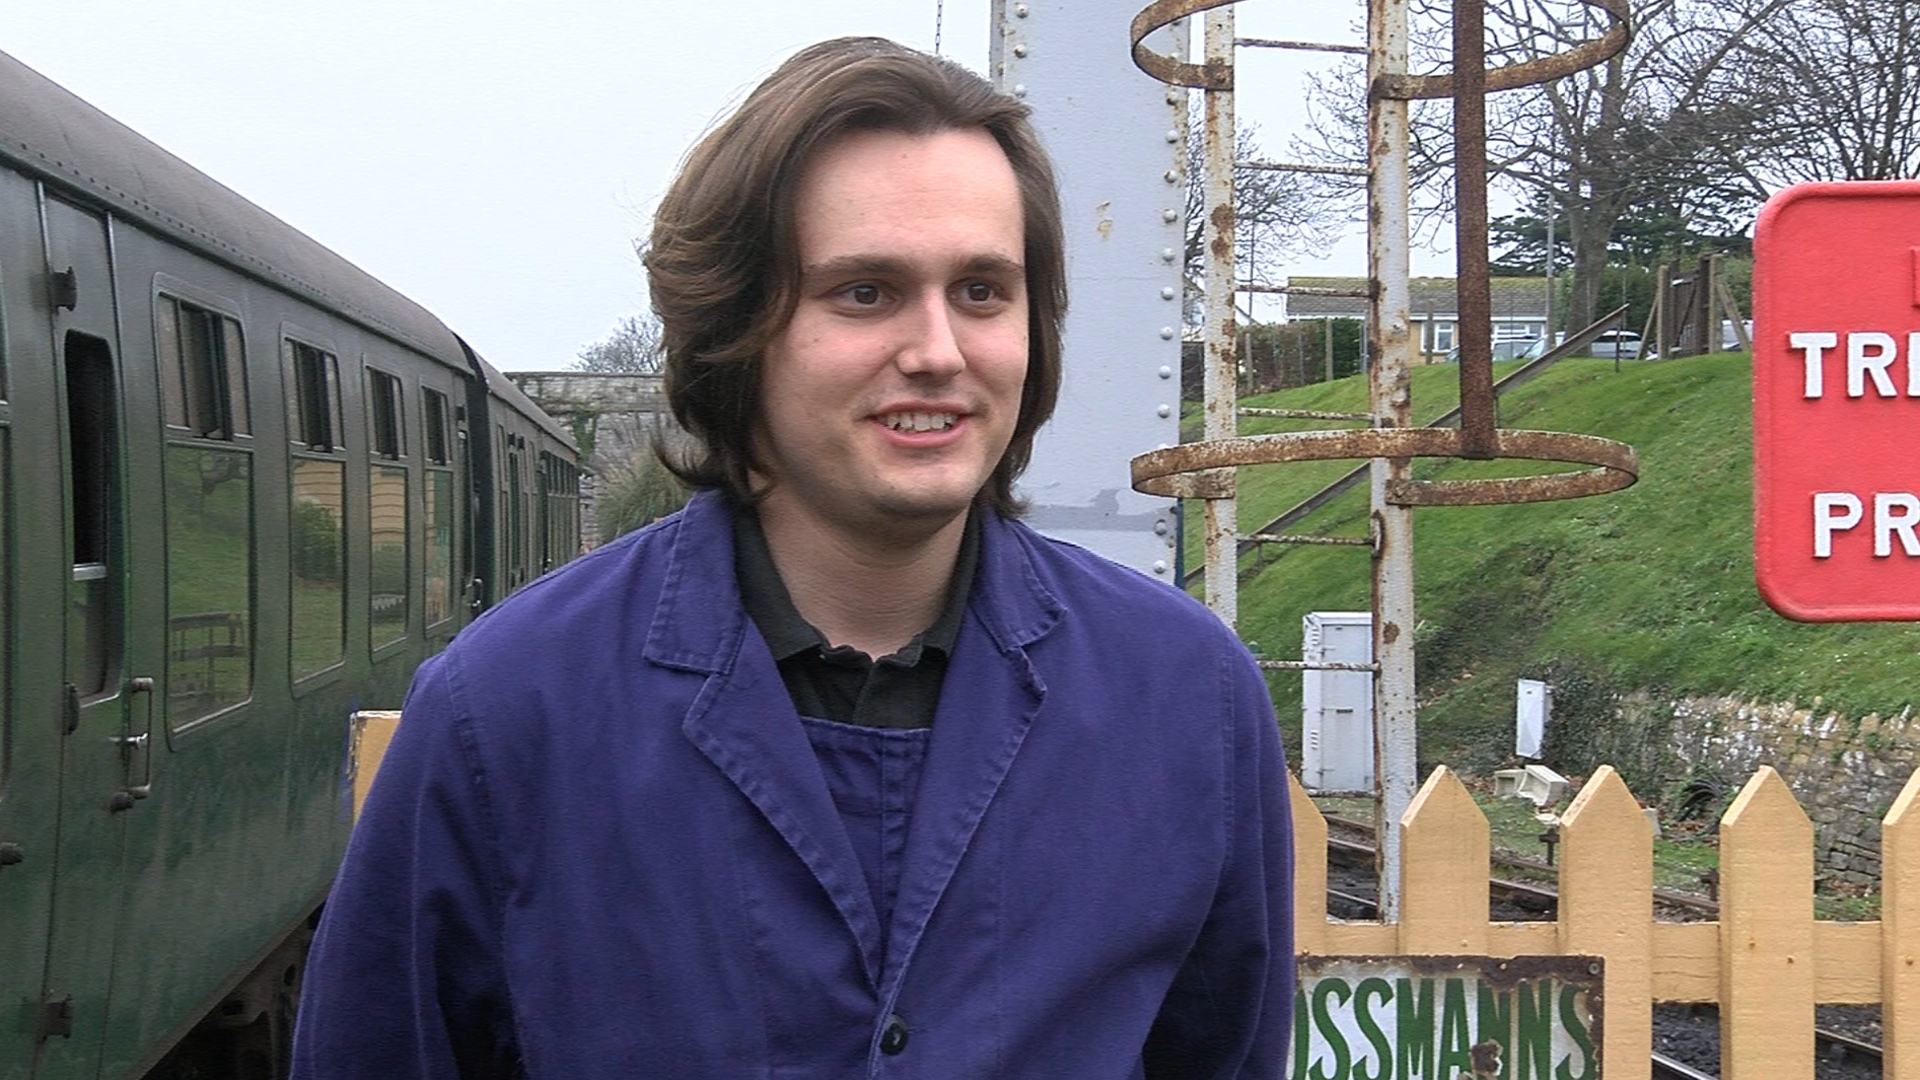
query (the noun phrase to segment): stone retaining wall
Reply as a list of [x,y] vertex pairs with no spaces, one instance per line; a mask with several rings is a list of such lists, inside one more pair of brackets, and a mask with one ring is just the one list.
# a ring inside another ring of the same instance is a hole
[[1828,881],[1878,888],[1880,864],[1880,822],[1920,760],[1920,724],[1910,707],[1888,717],[1875,713],[1858,719],[1810,708],[1731,697],[1696,696],[1669,700],[1637,692],[1621,700],[1618,711],[1623,736],[1611,749],[1632,757],[1642,776],[1659,776],[1666,790],[1638,792],[1645,799],[1663,798],[1671,814],[1690,784],[1696,793],[1718,784],[1728,798],[1760,765],[1770,765],[1780,773],[1815,825],[1816,868]]

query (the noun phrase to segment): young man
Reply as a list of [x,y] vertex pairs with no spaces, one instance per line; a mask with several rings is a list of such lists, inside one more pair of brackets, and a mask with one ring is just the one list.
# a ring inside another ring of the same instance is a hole
[[542,578],[477,622],[420,673],[326,912],[306,978],[294,1070],[302,1078],[954,1078],[1279,1077],[1292,1000],[1290,842],[1284,767],[1265,686],[1242,647],[1205,610],[1171,589],[1018,525],[1012,486],[1055,399],[1065,298],[1062,231],[1050,169],[1019,105],[957,66],[875,39],[842,39],[797,54],[696,148],[659,209],[645,259],[666,338],[670,400],[699,450],[678,468],[702,490],[684,511]]

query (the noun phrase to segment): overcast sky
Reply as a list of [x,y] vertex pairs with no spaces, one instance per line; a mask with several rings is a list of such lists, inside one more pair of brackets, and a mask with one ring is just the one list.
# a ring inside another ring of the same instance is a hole
[[[644,282],[632,246],[686,149],[713,120],[793,50],[841,34],[876,34],[932,50],[938,0],[679,0],[340,0],[294,4],[239,0],[66,0],[28,12],[17,6],[0,31],[1,48],[425,305],[502,370],[555,369],[645,304]],[[1241,117],[1260,122],[1264,140],[1277,149],[1300,118],[1297,73],[1320,56],[1264,51],[1243,61]],[[1291,4],[1240,4],[1241,35],[1359,42],[1363,7],[1355,0],[1299,0]],[[978,70],[987,68],[988,0],[945,0],[941,51]],[[1293,267],[1296,273],[1362,273],[1364,248],[1358,228],[1326,258]],[[1451,272],[1447,264],[1416,260],[1416,272]]]

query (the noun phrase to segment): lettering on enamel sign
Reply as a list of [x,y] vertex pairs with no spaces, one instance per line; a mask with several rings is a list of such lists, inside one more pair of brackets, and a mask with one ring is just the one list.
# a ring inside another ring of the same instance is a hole
[[1457,1077],[1498,1077],[1504,1080],[1600,1080],[1600,1028],[1603,964],[1598,958],[1549,956],[1502,958],[1471,956],[1386,957],[1302,956],[1294,1007],[1294,1037],[1285,1075],[1288,1080],[1450,1080]]
[[1762,211],[1755,233],[1753,373],[1755,572],[1762,598],[1783,616],[1806,621],[1920,620],[1920,413],[1920,181],[1800,184],[1775,195]]

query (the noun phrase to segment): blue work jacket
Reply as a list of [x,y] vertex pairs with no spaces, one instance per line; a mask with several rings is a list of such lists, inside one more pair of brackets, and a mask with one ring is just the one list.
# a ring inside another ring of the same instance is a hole
[[1268,692],[1244,648],[1210,613],[1176,590],[988,513],[979,567],[933,723],[889,925],[885,925],[779,672],[737,595],[726,502],[708,493],[680,513],[546,575],[478,620],[419,672],[327,906],[307,969],[295,1046],[295,1077],[310,1080],[527,1076],[540,1080],[712,1080],[1270,1078],[1281,1076],[1293,997],[1288,792]]

